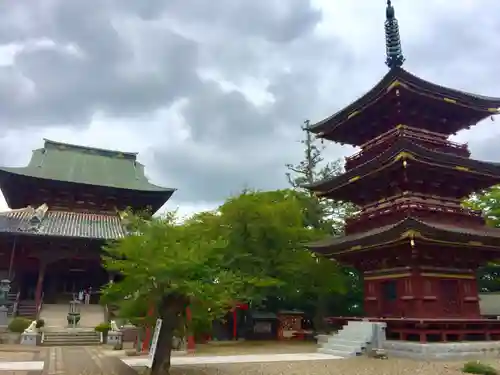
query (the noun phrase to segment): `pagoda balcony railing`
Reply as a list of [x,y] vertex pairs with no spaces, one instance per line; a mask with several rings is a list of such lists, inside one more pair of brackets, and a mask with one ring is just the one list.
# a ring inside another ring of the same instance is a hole
[[423,146],[428,148],[462,157],[469,157],[470,155],[467,144],[461,144],[448,140],[441,134],[435,133],[401,125],[377,137],[361,146],[361,150],[357,153],[349,157],[345,158],[346,164],[344,169],[349,170],[368,161],[387,150],[398,137],[406,137],[414,140]]
[[399,202],[404,199],[413,199],[414,201],[427,202],[448,205],[454,207],[461,204],[461,201],[458,199],[448,197],[444,197],[435,195],[429,195],[421,193],[408,191],[403,191],[405,192],[400,193],[360,207],[358,213],[361,214],[370,210],[375,209],[393,204]]
[[[412,197],[399,197],[386,200],[381,203],[377,203],[363,208],[350,218],[346,219],[346,225],[352,229],[359,224],[368,220],[399,212],[406,212],[411,210],[450,214],[464,216],[477,219],[482,220],[482,216],[480,211],[476,211],[461,207],[459,203],[451,201],[447,202],[443,200],[427,199]],[[478,220],[478,224],[482,223]]]

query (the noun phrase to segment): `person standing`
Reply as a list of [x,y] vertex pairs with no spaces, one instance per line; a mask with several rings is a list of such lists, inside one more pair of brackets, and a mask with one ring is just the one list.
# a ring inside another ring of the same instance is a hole
[[78,293],[78,300],[79,302],[83,302],[84,296],[84,291],[82,290],[81,289]]
[[89,289],[88,287],[85,293],[85,303],[86,305],[90,304],[90,300],[92,289],[90,286]]

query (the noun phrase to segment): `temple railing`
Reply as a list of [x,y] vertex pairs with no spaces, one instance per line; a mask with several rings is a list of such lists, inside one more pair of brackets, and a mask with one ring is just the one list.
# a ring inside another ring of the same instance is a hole
[[453,154],[457,156],[466,157],[470,157],[470,152],[467,144],[460,144],[443,138],[443,135],[405,126],[399,126],[373,139],[361,146],[361,151],[349,157],[344,158],[346,162],[345,169],[349,170],[372,159],[389,148],[397,137],[406,137],[414,140],[418,143],[430,149]]
[[412,194],[411,196],[407,194],[397,196],[362,207],[353,217],[346,219],[346,227],[352,229],[358,224],[377,217],[410,210],[426,211],[430,213],[442,213],[460,216],[466,216],[478,220],[478,224],[481,224],[482,216],[481,212],[462,207],[459,200],[448,199],[426,196],[422,194]]
[[39,303],[37,304],[36,309],[36,318],[38,319],[42,308],[43,306],[44,292],[42,292]]
[[18,291],[16,295],[16,297],[13,305],[12,312],[12,316],[17,316],[18,308],[20,300],[20,291]]

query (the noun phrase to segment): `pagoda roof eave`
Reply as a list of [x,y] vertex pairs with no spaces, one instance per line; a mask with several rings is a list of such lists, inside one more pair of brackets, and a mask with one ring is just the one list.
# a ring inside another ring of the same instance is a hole
[[392,165],[400,160],[410,160],[414,162],[427,164],[439,167],[447,167],[465,173],[477,174],[487,176],[498,177],[498,181],[492,184],[500,183],[500,164],[480,161],[428,149],[413,142],[406,138],[399,138],[391,147],[374,158],[352,169],[341,175],[336,176],[310,184],[304,185],[301,187],[317,192],[322,193],[329,192],[348,184],[356,182],[366,176],[377,172]]
[[387,246],[395,243],[413,240],[418,244],[418,242],[431,242],[445,244],[452,246],[465,246],[483,248],[500,252],[498,245],[500,241],[500,229],[494,228],[484,227],[484,229],[475,229],[434,222],[427,222],[412,217],[408,217],[396,223],[376,228],[367,231],[341,237],[332,238],[309,244],[306,246],[313,252],[326,256],[332,256],[366,250],[373,248]]
[[478,112],[484,113],[484,118],[500,112],[500,98],[488,97],[462,91],[438,85],[418,77],[401,68],[396,67],[391,69],[373,88],[349,105],[332,115],[308,127],[309,131],[320,136],[331,131],[339,126],[346,123],[350,118],[356,115],[359,111],[376,103],[377,99],[385,95],[397,86],[402,86],[411,87],[413,91],[418,93],[437,96],[441,99],[446,98],[449,104],[456,101],[470,107]]

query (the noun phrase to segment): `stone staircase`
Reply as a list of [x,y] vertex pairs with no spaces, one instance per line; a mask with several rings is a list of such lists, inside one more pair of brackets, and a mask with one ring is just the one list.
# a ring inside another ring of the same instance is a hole
[[318,335],[319,353],[332,355],[345,358],[357,356],[364,354],[372,347],[378,348],[385,339],[385,330],[383,333],[384,338],[380,336],[382,333],[377,333],[377,329],[386,329],[379,325],[383,323],[376,323],[365,321],[351,321],[334,335]]
[[37,314],[36,302],[33,300],[21,300],[18,305],[17,316],[31,319],[35,319]]
[[42,345],[47,346],[91,346],[100,344],[100,334],[91,329],[80,329],[67,329],[55,330],[47,329],[43,331],[42,338]]

